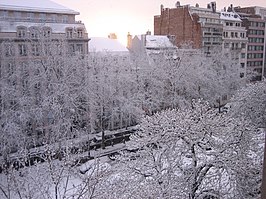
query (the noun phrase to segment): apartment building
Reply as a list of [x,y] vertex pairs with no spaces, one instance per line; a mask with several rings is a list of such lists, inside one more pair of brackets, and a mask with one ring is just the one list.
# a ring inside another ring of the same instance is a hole
[[[85,26],[81,21],[75,21],[75,16],[79,14],[77,11],[72,10],[48,0],[40,0],[36,1],[32,0],[25,1],[5,0],[0,1],[0,43],[13,41],[16,45],[3,48],[2,51],[8,51],[2,54],[3,57],[7,55],[19,57],[30,56],[45,56],[45,52],[42,50],[42,46],[36,43],[41,40],[47,42],[41,42],[45,44],[52,40],[52,43],[63,42],[67,43],[66,49],[63,50],[62,53],[71,54],[79,53],[84,54],[88,54],[88,41],[89,41]],[[62,46],[61,48],[58,50],[62,50]]]
[[248,41],[247,48],[247,59],[246,61],[247,69],[252,72],[253,71],[255,72],[253,80],[258,81],[256,80],[261,80],[266,74],[265,70],[266,66],[266,61],[265,63],[266,55],[266,50],[265,52],[266,44],[266,25],[265,27],[266,19],[266,8],[264,8],[255,6],[253,7],[247,7],[243,8],[239,7],[235,7],[234,9],[241,17],[243,26],[246,28],[247,32]]
[[222,49],[223,47],[223,52],[226,53],[229,58],[240,64],[240,77],[242,77],[246,76],[246,68],[247,56],[246,51],[247,53],[247,47],[248,39],[246,36],[247,32],[245,27],[243,26],[242,25],[242,21],[240,16],[236,13],[232,11],[226,12],[228,11],[222,11],[220,14],[220,18],[223,25],[223,39],[222,37],[223,42]]
[[[26,109],[39,107],[43,98],[56,89],[55,84],[51,84],[51,80],[60,84],[62,78],[66,76],[65,68],[67,58],[76,55],[78,57],[85,58],[88,51],[88,35],[84,24],[80,21],[76,21],[75,17],[80,13],[48,0],[29,0],[25,1],[9,0],[1,0],[0,3],[0,94],[0,115],[10,110],[16,111],[22,107]],[[29,128],[36,129],[38,125],[48,126],[52,123],[54,116],[54,112],[47,110],[39,121],[33,117],[27,121]],[[84,59],[78,59],[79,61]],[[74,63],[78,64],[78,61]]]
[[154,16],[154,35],[175,35],[175,44],[179,47],[185,44],[191,44],[193,48],[203,49],[205,53],[209,53],[213,49],[221,48],[222,44],[223,28],[220,18],[220,13],[216,11],[216,6],[215,2],[208,4],[207,8],[200,8],[197,3],[195,7],[188,5],[181,5],[178,1],[174,8],[165,8],[161,4],[161,14],[157,16]]

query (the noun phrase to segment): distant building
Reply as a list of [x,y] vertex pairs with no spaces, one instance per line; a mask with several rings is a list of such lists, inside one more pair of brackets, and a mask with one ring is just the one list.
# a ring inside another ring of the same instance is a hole
[[130,58],[129,50],[124,46],[116,39],[107,38],[101,37],[92,37],[90,38],[89,51],[89,61],[93,61],[94,62],[98,61],[105,62],[120,64],[125,64],[125,63],[129,64]]
[[266,20],[266,8],[264,8],[255,6],[253,7],[243,7],[245,8],[235,7],[234,9],[241,17],[243,26],[246,28],[247,32],[248,41],[247,52],[247,58],[246,62],[247,66],[247,69],[249,69],[256,72],[254,79],[255,80],[260,80],[264,77],[266,77],[266,24],[265,26]]
[[177,48],[174,44],[175,42],[175,37],[173,36],[155,35],[151,35],[149,30],[146,34],[138,35],[133,38],[129,35],[128,36],[128,48],[132,57],[133,57],[133,60],[138,61],[147,61],[150,63],[160,58],[160,55],[165,54],[174,54]]
[[[75,21],[75,16],[80,13],[72,10],[48,0],[37,0],[39,1],[31,0],[24,1],[8,0],[1,0],[0,5],[0,44],[7,41],[14,41],[15,45],[10,48],[6,48],[6,52],[5,55],[15,56],[18,58],[28,56],[34,56],[36,57],[45,56],[45,52],[42,51],[42,46],[41,46],[35,42],[45,39],[47,42],[47,38],[54,43],[64,40],[67,44],[63,52],[67,54],[73,54],[77,53],[86,54],[88,53],[88,41],[89,41],[86,29],[83,23],[79,21]],[[34,43],[36,44],[35,47],[30,46]]]
[[[49,0],[29,0],[25,1],[13,0],[0,0],[0,76],[1,84],[7,90],[0,89],[0,111],[11,110],[16,110],[22,106],[35,107],[41,106],[42,98],[54,88],[48,82],[54,77],[41,72],[48,71],[47,73],[54,73],[56,77],[63,77],[64,65],[63,63],[66,57],[79,54],[83,59],[85,54],[88,54],[88,35],[84,24],[79,21],[75,21],[75,16],[80,13],[55,3]],[[47,129],[53,120],[54,113],[48,111],[42,115],[42,121],[37,121],[33,120],[29,122],[28,126],[32,125],[32,131],[35,131],[38,126],[42,126]],[[24,105],[18,102],[23,98],[27,98]],[[10,93],[5,91],[10,89]],[[34,79],[34,83],[30,83]]]
[[247,54],[246,56],[247,49],[247,45],[248,41],[247,36],[246,37],[247,33],[246,27],[242,26],[242,21],[240,16],[236,13],[232,11],[228,12],[223,10],[220,14],[220,18],[223,25],[223,39],[222,37],[223,44],[222,49],[223,47],[223,52],[232,60],[240,64],[240,77],[242,77],[246,76],[246,66]]
[[165,8],[161,4],[161,14],[157,16],[154,16],[154,35],[171,35],[175,36],[175,45],[181,48],[183,44],[191,44],[192,47],[196,49],[202,49],[204,53],[208,55],[213,51],[221,50],[228,55],[230,59],[239,63],[240,65],[240,76],[242,77],[246,76],[247,70],[255,71],[256,73],[253,80],[261,80],[264,74],[266,75],[265,49],[266,45],[265,23],[266,19],[266,8],[256,6],[243,8],[230,6],[222,11],[216,11],[216,2],[212,2],[205,8],[200,8],[197,3],[195,7],[188,5],[180,5],[180,2],[177,2],[174,8]]
[[181,46],[185,43],[191,43],[192,47],[198,49],[202,48],[207,53],[214,48],[221,47],[222,43],[222,39],[223,27],[220,20],[220,16],[218,12],[216,12],[216,4],[214,3],[208,5],[208,8],[200,8],[198,4],[195,7],[187,5],[181,6],[178,1],[175,8],[165,8],[161,4],[161,14],[157,16],[154,16],[154,35],[175,35],[175,43],[177,47]]

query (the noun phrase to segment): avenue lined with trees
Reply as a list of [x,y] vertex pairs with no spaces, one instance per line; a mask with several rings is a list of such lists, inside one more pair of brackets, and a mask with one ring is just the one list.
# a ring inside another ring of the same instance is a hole
[[[218,52],[206,57],[199,53],[187,53],[181,50],[176,52],[161,51],[152,62],[143,57],[141,62],[123,62],[122,64],[107,53],[103,55],[96,53],[87,57],[83,55],[68,56],[59,52],[66,44],[62,41],[53,43],[39,54],[46,58],[38,57],[34,60],[25,58],[18,60],[5,54],[6,45],[12,45],[12,41],[1,45],[1,56],[2,60],[0,68],[0,114],[1,136],[0,154],[3,170],[1,174],[0,197],[9,199],[20,198],[132,198],[257,198],[260,193],[264,140],[263,130],[266,126],[265,81],[246,85],[246,79],[240,77],[237,64]],[[120,153],[111,164],[107,164],[95,159],[85,175],[78,172],[79,164],[78,159],[84,156],[82,149],[72,152],[70,146],[61,146],[68,140],[101,131],[104,138],[105,131],[127,127],[140,124],[139,131],[132,135],[126,145],[127,150]],[[16,169],[12,166],[6,167],[12,154],[16,152],[27,159],[30,149],[42,146],[45,150],[43,155],[44,163],[35,162],[33,166]],[[64,149],[60,159],[53,160],[55,151],[54,142]],[[229,99],[230,107],[226,113],[218,110],[218,108]]]

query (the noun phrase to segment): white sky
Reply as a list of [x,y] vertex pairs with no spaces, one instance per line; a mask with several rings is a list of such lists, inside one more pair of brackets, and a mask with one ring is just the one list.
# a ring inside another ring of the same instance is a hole
[[[107,37],[108,33],[114,32],[117,34],[118,38],[122,43],[126,44],[126,36],[129,31],[133,35],[144,34],[147,30],[151,30],[153,34],[153,17],[160,14],[160,5],[162,4],[166,7],[173,8],[176,2],[175,0],[51,0],[81,13],[77,16],[77,20],[82,20],[83,23],[85,23],[89,36],[90,37]],[[227,7],[231,4],[242,7],[247,6],[259,6],[266,7],[266,0],[255,0],[251,1],[245,0],[218,0],[217,3],[217,9],[220,10],[224,7]],[[213,0],[195,0],[197,1],[188,0],[180,1],[182,5],[189,4],[194,6],[197,2],[201,7],[206,7],[208,3]]]

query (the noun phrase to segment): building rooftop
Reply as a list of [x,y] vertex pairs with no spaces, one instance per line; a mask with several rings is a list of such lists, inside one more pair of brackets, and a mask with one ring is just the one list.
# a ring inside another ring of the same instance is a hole
[[54,13],[71,14],[77,15],[80,13],[78,12],[68,8],[49,0],[1,0],[0,3],[0,9],[3,10],[15,10],[19,11],[36,12]]
[[167,48],[171,47],[170,48],[174,47],[174,46],[171,42],[167,36],[159,35],[146,35],[146,46],[144,47],[149,48]]
[[113,39],[101,37],[91,37],[91,39],[89,43],[89,52],[128,52],[128,49],[120,43],[119,42],[117,39]]
[[240,17],[237,13],[231,12],[221,12],[220,17],[220,19],[224,20],[233,21],[237,21],[241,22],[241,18]]

